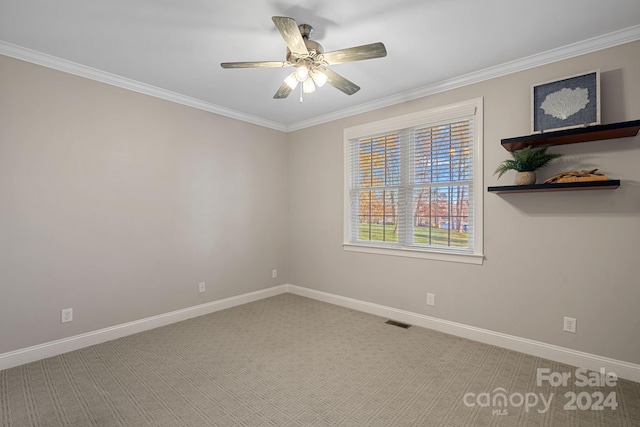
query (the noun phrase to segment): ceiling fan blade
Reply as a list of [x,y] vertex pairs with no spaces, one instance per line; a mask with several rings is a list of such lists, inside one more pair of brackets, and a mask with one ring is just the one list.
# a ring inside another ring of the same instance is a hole
[[289,63],[282,61],[257,61],[255,62],[234,62],[220,63],[221,67],[225,69],[244,68],[254,68],[273,67],[280,68],[285,67],[289,65]]
[[388,54],[383,43],[378,42],[370,44],[354,47],[324,53],[324,60],[329,64],[336,64],[384,57]]
[[273,16],[272,19],[282,36],[287,46],[292,53],[303,55],[308,55],[308,50],[296,22],[293,18]]
[[[290,74],[280,87],[273,97],[275,99],[283,99],[287,97],[292,91],[297,86],[298,82],[295,78],[295,70],[294,72]],[[293,88],[287,83],[287,79],[292,81],[296,83],[295,84]]]
[[348,95],[351,95],[355,93],[360,90],[360,87],[343,77],[338,74],[327,68],[323,68],[321,71],[326,75],[328,79],[327,82],[336,88]]

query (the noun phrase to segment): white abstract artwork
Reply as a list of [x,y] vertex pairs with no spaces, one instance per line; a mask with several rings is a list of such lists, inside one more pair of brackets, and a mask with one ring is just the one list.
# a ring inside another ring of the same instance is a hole
[[589,90],[585,88],[578,88],[572,89],[564,88],[556,92],[547,95],[541,106],[545,113],[561,120],[565,120],[576,113],[584,109],[590,101],[589,98]]

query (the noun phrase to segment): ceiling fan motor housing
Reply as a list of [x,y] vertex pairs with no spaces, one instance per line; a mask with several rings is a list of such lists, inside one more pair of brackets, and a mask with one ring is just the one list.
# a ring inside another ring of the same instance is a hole
[[[315,60],[317,56],[323,54],[324,52],[323,46],[319,43],[308,38],[313,31],[313,27],[307,24],[300,24],[298,28],[303,38],[306,47],[309,52],[309,57]],[[295,56],[292,61],[292,54],[289,48],[287,48],[286,60],[294,64],[297,63]]]
[[313,31],[313,27],[311,25],[305,24],[301,24],[297,26],[301,34],[304,39],[308,39],[310,35]]

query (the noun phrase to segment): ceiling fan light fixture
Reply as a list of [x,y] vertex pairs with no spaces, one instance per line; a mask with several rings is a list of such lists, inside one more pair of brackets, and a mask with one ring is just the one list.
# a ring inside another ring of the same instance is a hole
[[300,66],[296,69],[295,74],[295,78],[300,82],[304,82],[308,79],[309,73],[308,69],[304,66]]
[[291,73],[284,81],[292,90],[296,88],[298,84],[299,81],[298,80],[295,73]]
[[303,92],[306,94],[314,92],[316,89],[315,85],[312,79],[310,77],[303,82]]
[[311,76],[315,84],[319,87],[323,87],[326,82],[327,82],[328,78],[326,74],[320,71],[315,70],[311,72]]

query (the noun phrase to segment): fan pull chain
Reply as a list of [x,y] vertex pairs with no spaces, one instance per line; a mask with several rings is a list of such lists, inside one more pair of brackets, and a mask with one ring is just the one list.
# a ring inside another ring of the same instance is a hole
[[301,84],[299,85],[300,89],[300,95],[299,102],[302,103],[303,103],[303,84]]

